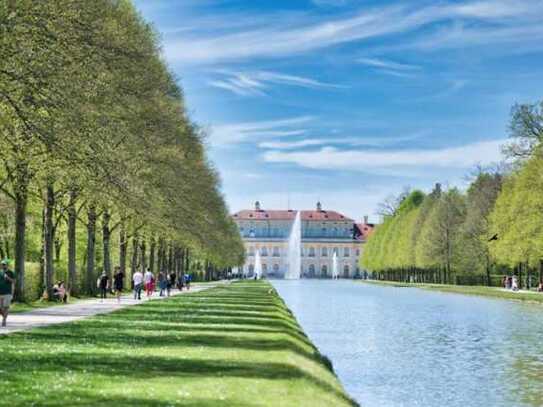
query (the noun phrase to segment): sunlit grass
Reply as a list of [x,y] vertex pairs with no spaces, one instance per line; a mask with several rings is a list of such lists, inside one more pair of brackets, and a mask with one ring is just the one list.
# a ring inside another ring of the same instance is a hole
[[89,405],[112,406],[136,405],[141,406],[171,406],[175,405],[198,406],[346,406],[354,404],[344,392],[340,384],[269,284],[264,282],[239,282],[231,285],[160,301],[154,301],[83,321],[10,335],[1,339],[2,403],[7,400],[9,406],[50,405],[77,406]]
[[505,299],[512,300],[532,301],[537,302],[543,302],[543,293],[535,292],[514,292],[509,290],[505,290],[497,287],[473,286],[448,285],[442,284],[403,283],[403,282],[368,280],[360,280],[365,283],[390,286],[399,287],[413,287],[430,290],[453,293],[461,294],[482,296]]

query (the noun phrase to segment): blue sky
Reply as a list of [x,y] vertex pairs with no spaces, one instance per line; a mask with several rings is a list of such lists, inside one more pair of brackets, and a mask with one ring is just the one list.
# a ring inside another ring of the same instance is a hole
[[487,165],[500,159],[500,146],[505,141],[511,105],[536,101],[543,98],[543,0],[420,1],[307,0],[135,0],[137,7],[162,35],[165,57],[183,87],[190,116],[208,132],[209,154],[221,174],[225,196],[232,211],[250,207],[256,199],[266,208],[282,208],[311,209],[319,199],[325,208],[338,210],[358,220],[367,213],[374,221],[377,203],[406,186],[429,190],[435,182],[464,187],[465,177],[477,165]]

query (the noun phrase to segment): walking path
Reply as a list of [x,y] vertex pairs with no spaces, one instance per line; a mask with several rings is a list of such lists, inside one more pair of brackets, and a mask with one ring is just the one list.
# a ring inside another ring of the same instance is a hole
[[[133,294],[128,295],[123,295],[119,304],[116,298],[110,297],[105,300],[95,299],[82,300],[72,304],[43,308],[27,312],[10,314],[8,318],[8,322],[7,327],[0,327],[0,335],[5,335],[10,333],[32,329],[38,327],[46,326],[70,322],[90,317],[95,315],[109,313],[127,307],[149,301],[149,299],[142,293],[142,300],[134,300]],[[193,283],[189,291],[172,290],[171,296],[179,295],[206,290],[228,282],[224,281],[213,284],[198,285]],[[156,292],[150,299],[153,300],[160,300],[169,298],[165,296],[160,298]]]

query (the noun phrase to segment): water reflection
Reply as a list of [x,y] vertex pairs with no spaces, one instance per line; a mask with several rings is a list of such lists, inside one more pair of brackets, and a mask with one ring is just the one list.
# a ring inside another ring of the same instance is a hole
[[543,306],[507,301],[432,292],[417,289],[371,286],[349,281],[302,280],[298,281],[274,281],[273,283],[306,332],[323,353],[330,357],[338,374],[348,392],[364,406],[543,406]]

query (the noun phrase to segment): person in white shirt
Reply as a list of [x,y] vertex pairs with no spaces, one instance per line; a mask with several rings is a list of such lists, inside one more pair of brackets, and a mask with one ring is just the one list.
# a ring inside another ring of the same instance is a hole
[[136,299],[141,300],[141,293],[143,286],[144,276],[142,272],[138,271],[137,271],[133,274],[134,292],[134,299]]

